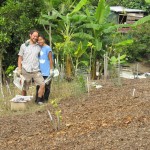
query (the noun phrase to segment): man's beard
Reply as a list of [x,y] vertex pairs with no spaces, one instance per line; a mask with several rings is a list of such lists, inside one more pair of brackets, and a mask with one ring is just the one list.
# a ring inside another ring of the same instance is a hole
[[32,43],[35,43],[33,44],[37,43],[37,40],[33,39],[31,39]]

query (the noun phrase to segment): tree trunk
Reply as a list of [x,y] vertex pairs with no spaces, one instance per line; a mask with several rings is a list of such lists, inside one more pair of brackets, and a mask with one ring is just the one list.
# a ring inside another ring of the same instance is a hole
[[50,46],[52,49],[52,43],[51,30],[51,25],[49,25],[49,38]]
[[[0,56],[0,84],[2,84],[2,56]],[[2,55],[2,54],[1,53],[1,55]]]
[[71,59],[69,54],[67,54],[66,57],[66,76],[69,81],[71,78]]
[[91,79],[94,80],[96,79],[96,60],[94,59],[92,63],[91,75]]

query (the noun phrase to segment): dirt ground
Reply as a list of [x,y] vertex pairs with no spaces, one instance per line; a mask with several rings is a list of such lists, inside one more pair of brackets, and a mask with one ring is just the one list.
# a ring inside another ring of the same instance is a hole
[[[47,112],[47,108],[52,112],[52,108],[48,103],[48,106],[36,106],[42,108],[34,113],[26,112],[23,114],[4,116],[0,116],[0,150],[149,150],[150,148],[150,82],[150,78],[145,79],[138,79],[130,80],[122,79],[122,86],[115,86],[110,81],[105,82],[100,80],[99,82],[103,87],[98,89],[94,88],[90,91],[89,95],[87,94],[77,97],[71,97],[67,99],[63,99],[59,104],[62,112],[62,120],[60,130],[54,131],[51,124],[50,119]],[[135,90],[133,95],[134,88]]]

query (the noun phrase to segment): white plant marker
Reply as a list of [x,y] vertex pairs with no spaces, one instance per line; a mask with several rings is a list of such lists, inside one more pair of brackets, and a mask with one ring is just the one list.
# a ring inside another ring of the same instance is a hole
[[3,93],[2,82],[1,85],[1,92],[4,99],[4,91]]
[[137,79],[138,77],[138,73],[139,67],[137,62],[137,64]]
[[9,85],[6,79],[6,85],[7,89],[10,94],[11,95],[12,95]]
[[120,74],[120,52],[118,55],[118,84],[121,85]]
[[135,95],[135,87],[133,90],[132,96],[134,97]]
[[108,69],[108,55],[107,51],[105,55],[104,53],[104,80],[106,81],[107,80],[108,72],[107,73]]
[[87,75],[87,84],[88,96],[89,96],[90,89],[89,80],[89,79]]
[[31,79],[31,91],[32,91],[31,95],[33,96],[33,81]]

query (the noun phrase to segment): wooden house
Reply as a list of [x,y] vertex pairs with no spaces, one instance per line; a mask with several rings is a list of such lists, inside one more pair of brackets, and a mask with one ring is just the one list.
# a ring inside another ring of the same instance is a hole
[[[113,22],[117,24],[132,24],[136,21],[142,18],[143,16],[144,18],[145,12],[144,10],[136,9],[131,9],[120,6],[111,6],[110,8],[111,12],[110,17],[111,22]],[[123,33],[127,33],[129,29],[130,28],[120,28],[119,31]]]

